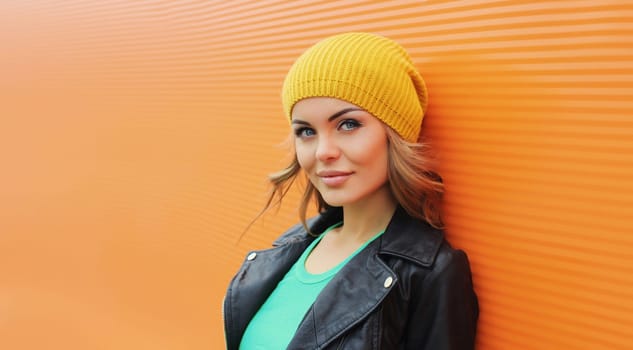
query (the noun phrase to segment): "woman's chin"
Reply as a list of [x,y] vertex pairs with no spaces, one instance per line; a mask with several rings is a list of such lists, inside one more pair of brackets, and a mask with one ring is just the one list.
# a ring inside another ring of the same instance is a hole
[[331,207],[342,207],[350,202],[349,201],[349,200],[345,198],[341,198],[340,196],[325,196],[321,195],[326,204]]

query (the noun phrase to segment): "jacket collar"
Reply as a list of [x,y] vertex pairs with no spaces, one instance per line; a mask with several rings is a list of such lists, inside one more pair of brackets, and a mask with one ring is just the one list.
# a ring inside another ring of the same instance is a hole
[[[382,236],[375,240],[345,265],[342,269],[322,291],[308,311],[298,328],[288,348],[297,350],[322,349],[339,336],[359,323],[373,311],[387,295],[392,288],[399,283],[398,275],[381,259],[381,255],[390,255],[406,259],[425,267],[432,265],[443,240],[443,235],[440,231],[421,221],[411,218],[402,207],[398,207]],[[336,208],[328,211],[311,222],[311,232],[319,232],[342,219],[342,210]],[[304,237],[308,234],[304,232]]]
[[[321,349],[369,315],[399,282],[398,277],[381,256],[390,255],[409,260],[414,263],[426,267],[432,265],[443,241],[442,232],[421,221],[411,218],[402,207],[398,207],[384,233],[349,261],[343,268],[322,291],[306,314],[288,347],[289,349],[304,350]],[[308,233],[300,223],[289,230],[273,243],[276,248],[257,252],[257,258],[244,264],[230,285],[225,302],[226,317],[227,345],[229,349],[236,349],[240,338],[250,320],[284,275],[315,236]],[[308,226],[315,235],[319,235],[328,227],[342,220],[342,208],[332,208],[307,222]],[[235,288],[233,284],[240,284],[239,288]]]
[[[444,238],[442,231],[431,226],[427,223],[416,219],[407,214],[404,208],[398,206],[380,241],[378,253],[398,256],[412,261],[422,266],[427,267],[432,265],[442,242]],[[307,224],[311,232],[318,236],[329,227],[343,220],[343,212],[341,207],[333,207],[319,215],[308,220]],[[273,247],[305,240],[311,241],[315,237],[308,234],[300,223],[289,230],[274,242]]]
[[407,214],[403,207],[399,206],[398,207],[386,229],[381,242],[380,253],[399,256],[410,260],[422,266],[427,267],[431,266],[434,262],[440,247],[444,239],[443,231],[432,227],[427,222],[416,219]]

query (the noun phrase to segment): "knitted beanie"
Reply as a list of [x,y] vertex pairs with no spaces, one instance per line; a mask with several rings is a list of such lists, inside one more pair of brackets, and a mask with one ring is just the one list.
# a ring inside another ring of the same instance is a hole
[[326,38],[310,48],[299,57],[290,69],[285,79],[282,90],[282,101],[286,116],[290,121],[293,105],[302,99],[312,97],[331,97],[345,100],[362,108],[389,126],[407,141],[414,142],[418,139],[422,121],[427,105],[427,92],[425,84],[421,76],[414,66],[410,57],[403,47],[390,39],[370,33],[345,33]]

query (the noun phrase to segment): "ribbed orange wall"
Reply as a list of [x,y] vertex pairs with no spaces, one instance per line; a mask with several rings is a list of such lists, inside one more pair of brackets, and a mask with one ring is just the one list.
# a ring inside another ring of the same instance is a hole
[[284,147],[277,147],[287,134],[278,92],[286,69],[303,50],[324,36],[345,31],[372,31],[392,37],[408,48],[429,86],[431,105],[423,130],[436,148],[448,190],[445,209],[449,239],[469,253],[481,309],[478,349],[632,349],[633,343],[633,3],[624,1],[477,1],[443,2],[397,1],[130,1],[4,1],[0,7],[0,349],[216,349],[224,347],[220,305],[226,285],[248,249],[266,247],[279,232],[297,220],[291,199],[280,211],[261,220],[238,242],[238,236],[264,203],[265,175],[283,165]]

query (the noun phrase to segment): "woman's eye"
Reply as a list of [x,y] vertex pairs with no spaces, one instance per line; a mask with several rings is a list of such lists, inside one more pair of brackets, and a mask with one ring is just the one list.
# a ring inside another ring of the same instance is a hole
[[352,130],[359,127],[360,125],[360,123],[358,121],[350,119],[346,120],[344,120],[339,124],[339,128],[346,131]]
[[301,128],[299,128],[295,129],[295,136],[299,137],[300,138],[305,137],[309,137],[314,135],[315,133],[313,129],[305,127]]

